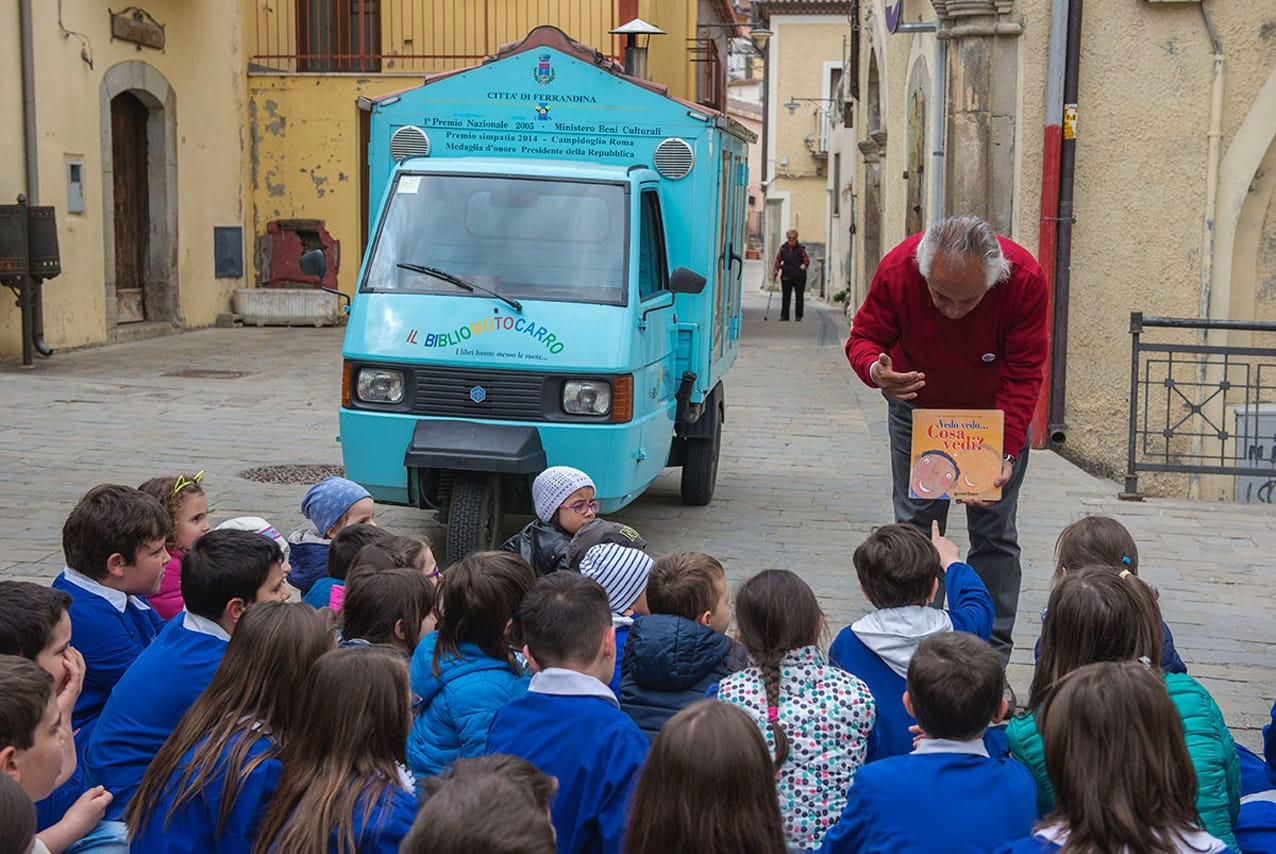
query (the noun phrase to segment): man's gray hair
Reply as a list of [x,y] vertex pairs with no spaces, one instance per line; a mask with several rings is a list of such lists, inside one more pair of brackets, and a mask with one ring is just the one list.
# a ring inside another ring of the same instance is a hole
[[989,288],[1009,278],[1011,271],[1010,264],[1003,252],[995,231],[990,224],[973,215],[957,215],[936,222],[925,233],[916,250],[916,259],[923,279],[929,280],[932,261],[937,253],[964,256],[977,256],[983,259],[985,267],[985,286]]

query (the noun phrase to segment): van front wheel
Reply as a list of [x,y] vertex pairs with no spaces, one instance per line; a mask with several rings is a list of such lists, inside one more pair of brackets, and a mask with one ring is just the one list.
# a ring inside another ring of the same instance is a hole
[[448,510],[448,539],[447,552],[450,564],[474,551],[489,550],[499,547],[503,521],[503,499],[501,478],[497,474],[478,472],[464,472],[457,475]]
[[722,422],[719,418],[713,437],[683,439],[686,444],[681,480],[681,499],[684,504],[692,506],[703,506],[709,504],[714,495],[721,443]]

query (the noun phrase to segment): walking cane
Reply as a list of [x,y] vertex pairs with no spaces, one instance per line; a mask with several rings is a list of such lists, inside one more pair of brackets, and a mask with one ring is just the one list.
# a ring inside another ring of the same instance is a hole
[[767,305],[764,314],[763,322],[767,322],[772,299],[774,295],[774,286],[775,280],[773,276],[773,288],[769,291]]

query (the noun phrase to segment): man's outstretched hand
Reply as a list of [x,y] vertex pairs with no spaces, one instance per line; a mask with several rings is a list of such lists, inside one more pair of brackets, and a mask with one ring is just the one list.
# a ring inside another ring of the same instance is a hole
[[913,399],[924,385],[924,373],[915,371],[897,372],[893,370],[890,356],[885,353],[880,353],[877,361],[870,368],[870,377],[879,387],[884,397],[901,401]]

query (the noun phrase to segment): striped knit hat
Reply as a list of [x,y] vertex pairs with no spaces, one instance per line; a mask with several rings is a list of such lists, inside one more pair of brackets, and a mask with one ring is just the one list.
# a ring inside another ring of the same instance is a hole
[[623,615],[636,602],[646,589],[649,573],[654,562],[652,558],[639,549],[627,547],[611,543],[591,547],[580,561],[581,574],[596,581],[607,593],[610,607],[613,613]]

